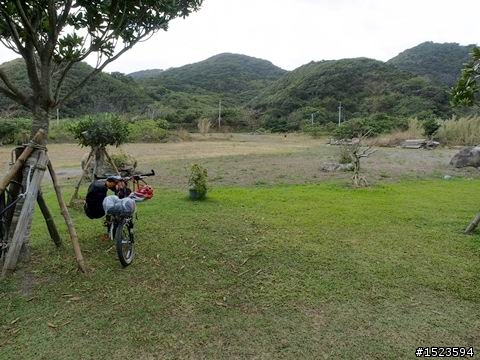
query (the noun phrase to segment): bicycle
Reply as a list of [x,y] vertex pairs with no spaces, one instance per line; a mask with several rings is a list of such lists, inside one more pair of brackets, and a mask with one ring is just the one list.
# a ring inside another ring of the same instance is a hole
[[[135,208],[131,211],[125,211],[122,206],[124,205],[120,203],[106,211],[106,224],[109,238],[115,243],[116,250],[119,260],[123,267],[126,267],[131,264],[135,256],[134,218],[134,215],[136,215]],[[144,187],[149,186],[143,178],[156,175],[153,169],[150,173],[134,175],[125,177],[118,176],[112,177],[99,177],[95,176],[96,179],[101,180],[112,178],[125,182],[125,188],[130,190],[129,185],[130,180],[133,186],[131,190],[133,194],[137,193]],[[135,197],[131,197],[133,201],[138,202],[145,199],[135,199]]]

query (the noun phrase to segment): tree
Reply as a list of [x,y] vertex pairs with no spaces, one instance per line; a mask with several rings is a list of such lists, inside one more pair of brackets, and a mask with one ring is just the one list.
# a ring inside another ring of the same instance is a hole
[[461,105],[466,106],[472,106],[479,103],[478,95],[480,90],[479,80],[480,82],[480,48],[477,47],[472,50],[471,61],[463,68],[461,76],[456,86],[452,90],[452,101],[453,105],[457,106]]
[[[0,40],[5,46],[21,56],[25,62],[31,89],[23,90],[16,84],[0,69],[0,93],[29,109],[33,115],[32,134],[41,128],[48,132],[49,114],[73,95],[94,76],[139,42],[148,38],[160,30],[167,30],[169,22],[178,17],[185,17],[200,8],[203,0],[70,0],[63,1],[56,0],[0,0]],[[67,91],[63,88],[66,76],[76,64],[84,60],[91,55],[97,55],[97,66]]]

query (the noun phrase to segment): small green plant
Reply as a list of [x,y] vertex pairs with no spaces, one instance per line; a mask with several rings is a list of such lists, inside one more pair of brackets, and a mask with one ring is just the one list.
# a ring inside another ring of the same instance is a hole
[[422,126],[424,131],[424,135],[431,139],[435,134],[441,126],[436,119],[432,118],[423,121]]
[[192,164],[190,167],[190,173],[188,181],[189,190],[190,194],[190,199],[195,200],[201,200],[205,198],[208,188],[208,173],[206,169],[202,166],[198,164]]

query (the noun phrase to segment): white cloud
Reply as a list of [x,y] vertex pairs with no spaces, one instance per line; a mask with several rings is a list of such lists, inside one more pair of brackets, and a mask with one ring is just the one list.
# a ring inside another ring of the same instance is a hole
[[[126,73],[144,69],[176,67],[203,60],[218,53],[227,52],[239,53],[268,60],[285,69],[291,70],[313,60],[349,58],[363,56],[385,61],[395,56],[400,52],[426,41],[443,42],[455,42],[465,45],[479,42],[480,36],[476,19],[480,13],[480,0],[404,0],[400,1],[386,0],[205,0],[201,10],[185,19],[178,19],[173,21],[168,32],[160,32],[147,41],[137,46],[108,67],[107,71],[120,71]],[[0,63],[10,58],[4,49],[0,49]]]

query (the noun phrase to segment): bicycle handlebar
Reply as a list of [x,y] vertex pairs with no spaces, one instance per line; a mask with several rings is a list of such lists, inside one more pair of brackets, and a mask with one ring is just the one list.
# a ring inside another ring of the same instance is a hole
[[[149,173],[139,174],[135,174],[130,176],[122,177],[121,176],[121,180],[124,181],[134,180],[136,181],[141,179],[144,177],[154,176],[155,175],[155,171],[152,169]],[[105,180],[112,176],[100,177],[95,174],[94,177],[97,180]]]

